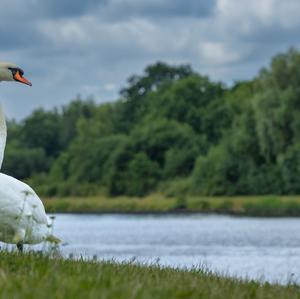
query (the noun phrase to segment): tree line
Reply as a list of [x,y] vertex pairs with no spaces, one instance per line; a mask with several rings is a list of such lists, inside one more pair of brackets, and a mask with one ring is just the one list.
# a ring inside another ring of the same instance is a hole
[[253,80],[237,82],[229,87],[221,82],[215,82],[196,72],[188,65],[172,66],[161,62],[148,66],[143,74],[130,77],[120,93],[119,99],[112,103],[97,104],[91,99],[76,99],[64,107],[50,110],[38,109],[22,121],[8,121],[8,139],[3,168],[3,172],[28,182],[42,195],[50,196],[89,195],[103,193],[113,196],[123,195],[144,196],[152,192],[161,192],[171,196],[181,194],[222,195],[279,194],[300,194],[300,52],[293,48],[285,53],[275,56],[268,67],[262,69]]

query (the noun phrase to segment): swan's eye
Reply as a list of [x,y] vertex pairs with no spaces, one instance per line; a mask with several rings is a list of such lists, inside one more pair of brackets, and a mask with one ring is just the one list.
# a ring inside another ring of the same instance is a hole
[[23,76],[24,75],[24,71],[22,69],[18,68],[17,71],[19,71],[20,75]]

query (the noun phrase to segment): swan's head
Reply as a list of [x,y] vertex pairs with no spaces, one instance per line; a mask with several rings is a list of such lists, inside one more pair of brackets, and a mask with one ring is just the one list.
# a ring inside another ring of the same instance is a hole
[[14,81],[22,83],[27,85],[32,86],[31,82],[24,77],[24,71],[20,68],[13,64],[4,62],[0,62],[0,81]]

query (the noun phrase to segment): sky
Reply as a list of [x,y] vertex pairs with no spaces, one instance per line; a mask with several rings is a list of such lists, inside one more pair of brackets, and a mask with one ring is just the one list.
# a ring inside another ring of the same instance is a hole
[[116,100],[121,87],[125,86],[127,78],[133,74],[141,74],[147,65],[160,61],[176,65],[190,63],[194,69],[200,73],[229,84],[237,80],[252,79],[263,66],[267,66],[272,56],[287,49],[292,46],[299,47],[300,17],[300,0],[130,0],[0,0],[0,61],[14,62],[25,70],[25,75],[33,82],[33,87],[22,85],[2,82],[0,86],[0,98],[8,118],[22,119],[30,114],[32,110],[41,107],[48,109],[66,104],[80,94],[84,98],[92,95],[98,103]]

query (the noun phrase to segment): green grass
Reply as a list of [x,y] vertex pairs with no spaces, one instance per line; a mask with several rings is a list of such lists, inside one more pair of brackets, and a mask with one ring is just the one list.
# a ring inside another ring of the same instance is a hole
[[65,299],[84,298],[128,299],[135,298],[144,299],[167,298],[174,299],[178,298],[201,299],[220,298],[224,299],[231,298],[274,298],[278,299],[285,298],[291,299],[300,297],[299,287],[295,285],[281,286],[229,278],[225,278],[203,270],[186,271],[170,269],[161,269],[157,266],[143,267],[131,264],[116,264],[112,262],[90,262],[58,259],[54,259],[37,254],[24,254],[0,252],[0,298],[26,299],[39,298],[61,298]]
[[160,194],[153,194],[144,198],[134,198],[124,197],[110,198],[103,196],[88,197],[48,198],[43,200],[47,211],[49,212],[84,213],[174,213],[183,212],[187,213],[192,212],[230,214],[234,215],[249,216],[280,217],[285,216],[300,216],[300,196],[251,196],[229,197],[198,197],[186,196],[188,197],[179,196],[176,198],[167,198]]

